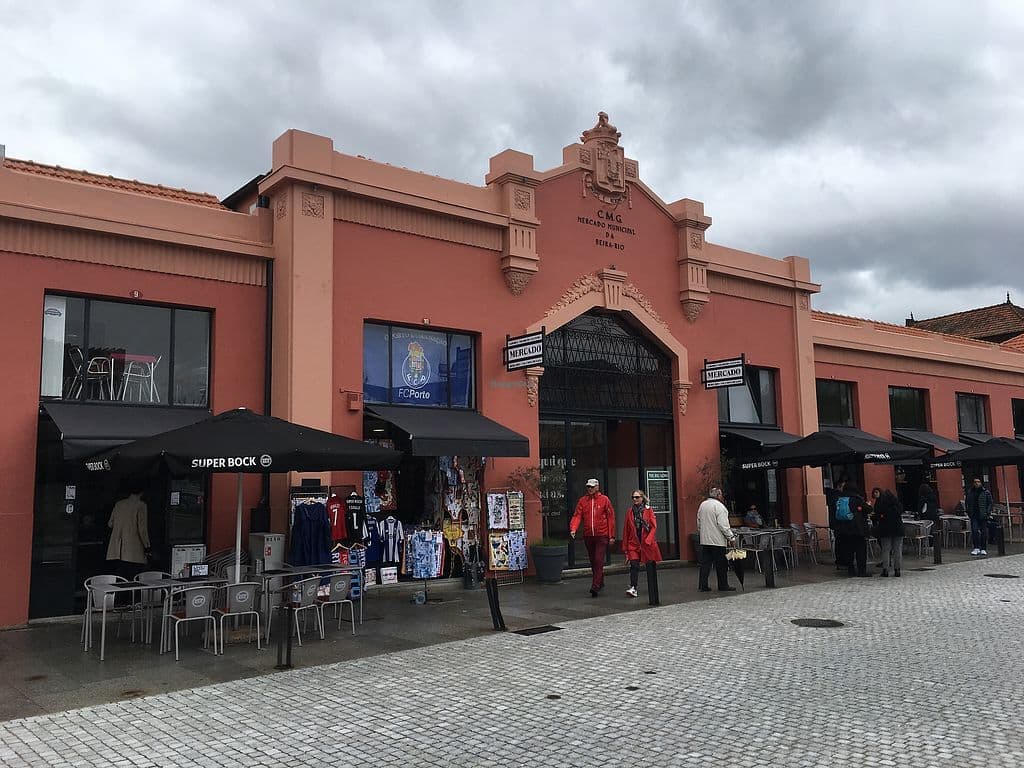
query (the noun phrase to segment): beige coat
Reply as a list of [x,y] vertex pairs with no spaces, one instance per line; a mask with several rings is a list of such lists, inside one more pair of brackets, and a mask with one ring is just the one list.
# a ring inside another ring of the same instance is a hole
[[726,547],[727,540],[735,537],[728,520],[728,510],[724,504],[714,498],[708,498],[699,505],[697,516],[697,522],[701,545]]
[[111,535],[107,553],[107,560],[119,560],[135,563],[147,563],[145,552],[150,546],[148,531],[148,507],[141,499],[139,494],[132,494],[114,505],[108,525],[111,530]]

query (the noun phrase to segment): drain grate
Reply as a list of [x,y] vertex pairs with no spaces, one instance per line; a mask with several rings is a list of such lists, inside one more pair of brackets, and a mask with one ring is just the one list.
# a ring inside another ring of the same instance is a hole
[[844,623],[836,620],[815,618],[801,618],[791,620],[791,623],[797,626],[817,628],[836,628],[845,626]]
[[989,574],[984,574],[984,576],[992,578],[1014,579],[1021,578],[1017,575],[1011,574],[995,573]]
[[48,679],[48,675],[42,674],[35,674],[37,675],[32,675],[25,678],[26,681],[31,682],[35,682],[44,680]]
[[562,698],[561,695],[555,694],[548,694],[547,696],[546,694],[546,699],[553,700],[559,700]]
[[936,569],[929,567],[919,567],[915,568],[909,570],[920,572],[929,571],[933,571]]
[[648,671],[644,671],[643,674],[648,675],[653,675],[657,673],[653,670],[646,670]]
[[554,631],[561,630],[562,627],[551,625],[541,625],[543,626],[534,627],[516,631],[513,634],[528,636],[536,635]]
[[631,685],[625,687],[625,690],[630,691],[634,691],[639,690],[639,686]]

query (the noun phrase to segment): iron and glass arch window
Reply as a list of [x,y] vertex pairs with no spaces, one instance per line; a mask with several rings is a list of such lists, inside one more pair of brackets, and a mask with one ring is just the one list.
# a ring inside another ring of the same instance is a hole
[[366,322],[364,326],[363,353],[363,396],[366,403],[472,409],[475,405],[475,364],[474,337],[468,334],[417,327]]

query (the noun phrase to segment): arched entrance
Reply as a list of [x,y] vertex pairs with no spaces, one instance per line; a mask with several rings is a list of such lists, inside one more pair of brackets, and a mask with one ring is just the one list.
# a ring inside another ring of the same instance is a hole
[[[586,479],[596,476],[617,510],[617,540],[621,534],[631,490],[641,488],[649,493],[658,516],[658,536],[664,557],[679,557],[675,491],[673,412],[675,401],[671,356],[628,314],[595,307],[550,333],[545,340],[544,372],[539,382],[540,438],[543,510],[546,520],[546,536],[567,540],[570,567],[587,563],[585,548],[580,540],[569,546],[568,525],[576,500],[583,495]],[[623,559],[618,547],[610,559]]]

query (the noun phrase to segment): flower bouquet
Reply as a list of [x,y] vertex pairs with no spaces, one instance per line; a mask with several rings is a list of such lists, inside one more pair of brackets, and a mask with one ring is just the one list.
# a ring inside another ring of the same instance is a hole
[[732,548],[727,551],[725,556],[742,588],[744,586],[745,561],[747,556],[747,550],[740,548]]

